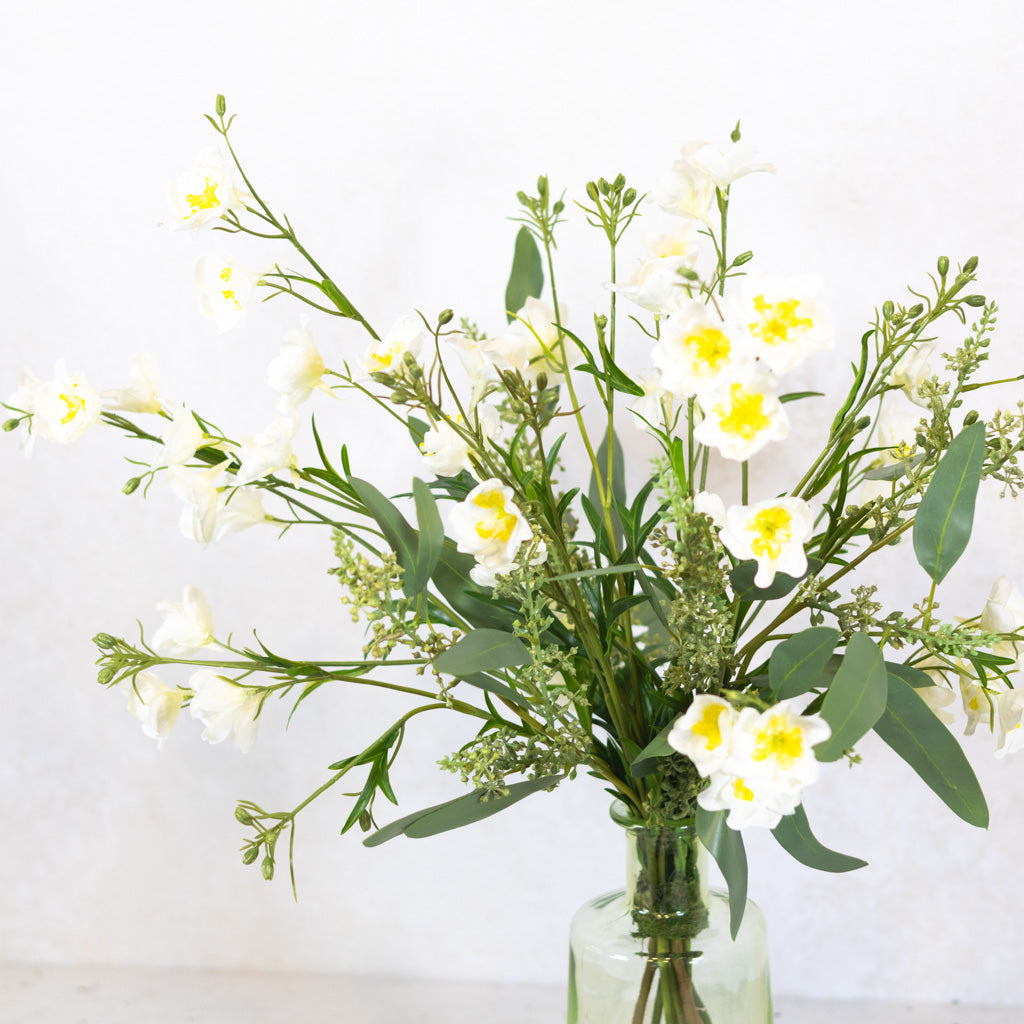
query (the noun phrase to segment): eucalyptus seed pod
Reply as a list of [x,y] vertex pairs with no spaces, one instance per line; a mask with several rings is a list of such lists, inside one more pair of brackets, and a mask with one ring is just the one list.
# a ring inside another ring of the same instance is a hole
[[947,275],[949,268],[949,259],[945,256],[938,257],[937,267],[939,273],[943,278]]

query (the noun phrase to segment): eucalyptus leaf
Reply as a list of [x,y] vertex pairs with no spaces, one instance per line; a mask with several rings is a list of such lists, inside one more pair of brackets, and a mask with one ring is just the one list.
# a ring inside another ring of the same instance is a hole
[[798,805],[793,813],[783,816],[779,823],[772,831],[775,838],[788,853],[801,863],[817,870],[838,873],[846,872],[866,866],[867,862],[861,859],[833,851],[822,845],[812,833],[802,805]]
[[543,289],[544,277],[540,253],[535,240],[529,229],[524,226],[518,232],[515,243],[513,262],[505,294],[505,308],[508,322],[515,320],[515,314],[520,311],[529,297],[539,298]]
[[462,681],[510,702],[518,706],[528,705],[524,698],[506,684],[482,672],[478,672],[460,676]]
[[882,651],[866,633],[854,633],[847,643],[845,655],[826,693],[820,714],[832,729],[831,737],[815,746],[815,756],[820,761],[833,761],[838,759],[872,728],[885,710],[888,693],[888,678]]
[[476,563],[472,555],[457,551],[455,544],[446,539],[431,578],[439,592],[457,613],[472,626],[511,631],[516,615],[492,599],[489,591],[482,588],[472,580],[470,573]]
[[811,627],[781,642],[772,652],[769,663],[769,684],[777,700],[787,699],[808,692],[819,680],[840,637],[839,630],[827,627]]
[[530,652],[523,642],[513,635],[493,629],[484,628],[471,631],[434,659],[434,665],[437,670],[454,676],[463,677],[476,673],[521,666],[531,663]]
[[414,500],[417,514],[418,541],[410,588],[415,587],[415,592],[419,593],[425,589],[435,569],[443,549],[445,539],[444,530],[436,502],[427,484],[419,478],[414,478],[413,483]]
[[915,691],[898,675],[890,673],[888,677],[888,699],[885,711],[874,727],[875,732],[901,757],[954,813],[972,825],[987,829],[989,818],[988,808],[979,783],[959,744],[947,728]]
[[461,827],[484,819],[506,809],[528,796],[542,789],[552,789],[565,777],[559,774],[540,778],[527,780],[509,785],[505,795],[493,795],[486,800],[487,790],[479,789],[461,797],[417,811],[393,822],[364,839],[363,844],[369,847],[377,846],[403,833],[411,838],[423,838]]
[[407,597],[414,597],[421,592],[426,581],[418,582],[416,575],[416,562],[419,542],[416,532],[405,519],[393,503],[368,482],[350,476],[350,483],[362,503],[380,528],[403,570],[403,591]]
[[696,829],[700,840],[716,862],[728,886],[730,910],[730,935],[735,940],[741,924],[747,900],[747,861],[741,833],[726,824],[725,811],[710,812],[699,806],[696,813]]
[[674,723],[670,723],[658,733],[658,734],[632,761],[630,767],[630,774],[636,779],[650,774],[656,770],[658,759],[676,753],[675,749],[669,744],[667,738],[672,728]]
[[900,663],[886,661],[886,667],[888,675],[897,677],[913,688],[919,689],[935,685],[935,680],[926,672],[916,667]]
[[914,549],[919,563],[936,583],[940,583],[965,550],[971,535],[976,499],[984,463],[985,447],[985,423],[977,421],[963,430],[952,442],[936,468],[916,513],[913,530]]
[[888,465],[867,470],[864,474],[864,479],[877,480],[894,480],[906,475],[908,469],[917,467],[925,458],[924,453],[918,453],[908,460],[904,460]]

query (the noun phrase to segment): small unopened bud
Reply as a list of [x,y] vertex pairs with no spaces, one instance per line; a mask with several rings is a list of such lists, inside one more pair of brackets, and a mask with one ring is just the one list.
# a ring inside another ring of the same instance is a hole
[[223,117],[226,112],[226,102],[225,98],[222,94],[218,94],[215,103],[215,107],[218,117]]
[[634,203],[637,197],[637,190],[630,186],[623,194],[623,205],[628,207]]
[[536,381],[536,385],[539,392],[546,390],[548,383],[548,377],[546,372],[540,371],[537,376]]
[[97,680],[100,685],[106,686],[112,681],[115,675],[115,671],[111,666],[106,666],[100,670],[97,676]]
[[453,311],[449,308],[441,312],[438,317],[438,325],[443,326],[449,323],[453,319],[454,315]]
[[592,180],[586,184],[586,191],[588,196],[592,201],[597,202],[599,199],[599,193],[597,185]]
[[977,294],[973,294],[966,297],[963,301],[968,305],[974,307],[981,307],[985,305],[985,296]]
[[887,300],[883,304],[882,311],[884,319],[891,320],[894,314],[895,309],[892,300]]
[[964,427],[969,426],[976,422],[979,418],[979,413],[975,410],[971,410],[966,415],[964,419]]
[[390,400],[393,404],[400,405],[409,401],[412,397],[411,393],[403,389],[395,389],[390,396]]
[[914,318],[919,316],[923,313],[924,309],[922,304],[918,303],[907,310],[907,317]]
[[21,420],[14,418],[5,421],[2,426],[3,432],[10,432],[16,430]]
[[972,256],[963,264],[963,272],[967,274],[972,274],[977,268],[979,260],[977,256]]
[[516,197],[520,204],[527,207],[531,204],[529,198],[524,191],[519,191],[516,193]]
[[537,185],[538,196],[542,199],[544,199],[548,192],[548,179],[543,175],[538,178]]
[[733,266],[741,266],[749,262],[753,259],[754,255],[752,251],[745,251],[733,259]]
[[242,852],[242,860],[243,864],[250,865],[255,861],[259,854],[259,850],[257,846],[249,846]]
[[603,331],[606,329],[608,322],[608,318],[603,314],[599,314],[594,317],[596,327],[599,331]]
[[689,281],[697,281],[699,277],[698,273],[693,269],[688,267],[679,267],[676,272],[678,275]]
[[394,375],[386,371],[375,371],[369,375],[373,381],[384,386],[390,386],[394,384],[396,380]]
[[738,121],[730,136],[732,142],[737,144],[740,140],[741,136],[740,125],[740,121]]
[[562,213],[565,208],[565,203],[561,200],[559,200],[554,203],[552,210],[553,214],[557,216]]
[[872,420],[870,416],[862,416],[854,423],[854,433],[859,432],[865,429],[871,425]]
[[927,440],[923,433],[917,432],[915,436],[915,440],[917,445],[923,448],[927,446]]
[[358,820],[361,831],[366,832],[370,831],[373,826],[372,818],[368,810],[363,810],[359,816]]
[[101,632],[95,635],[93,639],[94,644],[101,649],[107,650],[115,647],[117,643],[116,638],[109,634]]
[[253,817],[246,809],[241,806],[237,806],[234,813],[237,821],[244,825],[251,825],[253,822]]
[[938,257],[937,266],[938,271],[941,276],[945,277],[949,269],[949,259],[945,256]]
[[122,486],[122,492],[127,495],[134,493],[140,485],[141,481],[140,477],[132,477]]
[[624,188],[626,179],[621,172],[615,179],[611,187],[613,191],[619,192]]
[[611,187],[608,181],[602,177],[598,181],[598,187],[603,195],[608,196],[611,190]]
[[274,873],[274,861],[269,855],[264,858],[261,866],[262,876],[267,881],[272,880]]

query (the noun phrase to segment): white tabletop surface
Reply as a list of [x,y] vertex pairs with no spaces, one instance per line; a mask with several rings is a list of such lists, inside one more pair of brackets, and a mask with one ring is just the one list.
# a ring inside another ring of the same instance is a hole
[[[475,1024],[563,1024],[565,994],[560,987],[524,986],[403,979],[282,973],[207,972],[194,970],[0,964],[0,1023],[7,1024],[277,1024],[282,1020],[297,1024]],[[776,1024],[1022,1024],[1024,1007],[805,1000],[781,996],[776,999]]]

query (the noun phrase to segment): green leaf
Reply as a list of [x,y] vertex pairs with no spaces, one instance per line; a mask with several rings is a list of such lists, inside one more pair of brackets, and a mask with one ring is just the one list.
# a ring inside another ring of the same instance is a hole
[[935,685],[935,680],[926,672],[916,667],[900,663],[888,662],[886,664],[887,673],[891,676],[896,676],[911,687],[918,689]]
[[840,637],[839,630],[826,627],[812,627],[794,635],[780,643],[772,652],[769,663],[769,684],[778,701],[808,692],[817,683]]
[[438,591],[458,614],[472,626],[511,631],[516,615],[493,600],[489,591],[479,586],[472,580],[470,573],[475,564],[474,556],[457,551],[455,544],[446,539],[432,577]]
[[460,676],[462,681],[506,700],[518,706],[526,708],[528,702],[522,696],[505,684],[481,672]]
[[656,768],[658,759],[676,753],[675,749],[669,745],[667,738],[674,723],[670,723],[658,733],[658,734],[632,761],[630,765],[630,773],[633,777],[638,778],[651,774]]
[[837,760],[872,728],[885,710],[888,693],[888,678],[881,650],[867,634],[858,632],[850,638],[841,664],[825,696],[820,714],[832,729],[832,736],[815,747],[815,756],[820,762]]
[[564,778],[561,774],[510,784],[506,795],[494,795],[489,799],[483,800],[488,791],[480,789],[461,797],[410,814],[378,830],[363,841],[365,846],[377,846],[403,833],[410,838],[424,838],[467,825],[496,814],[541,789],[552,789]]
[[[427,484],[419,478],[414,478],[413,483],[414,500],[417,514],[418,541],[410,588],[415,588],[415,593],[422,592],[433,574],[443,549],[445,537],[444,530],[436,502]],[[403,590],[406,581],[403,577]]]
[[423,583],[416,586],[415,569],[418,546],[417,534],[390,500],[366,481],[350,477],[350,483],[362,503],[380,528],[403,570],[403,591],[407,597],[415,597],[423,588]]
[[890,673],[888,677],[888,701],[885,711],[874,727],[876,733],[903,759],[955,814],[972,825],[987,829],[989,818],[988,808],[976,777],[959,744],[948,729],[910,686],[898,675]]
[[709,812],[699,806],[696,813],[696,828],[700,840],[716,862],[728,885],[730,912],[730,932],[734,941],[740,927],[747,900],[747,861],[742,837],[739,831],[729,828],[725,820],[726,811]]
[[936,468],[916,513],[913,531],[914,550],[919,563],[936,583],[941,582],[965,550],[972,530],[976,498],[983,468],[985,449],[985,424],[979,420],[965,429],[954,439]]
[[867,862],[858,858],[832,851],[821,844],[812,833],[802,805],[798,805],[795,811],[791,814],[784,816],[772,832],[774,836],[783,848],[802,864],[817,870],[840,873],[866,866]]
[[812,575],[820,570],[823,563],[817,559],[808,559],[808,573],[796,578],[783,573],[777,573],[772,583],[768,587],[762,588],[755,586],[754,579],[757,569],[757,560],[750,560],[740,563],[731,570],[729,577],[734,594],[738,599],[748,602],[773,600],[788,595],[808,575]]
[[780,403],[786,403],[800,400],[811,397],[824,397],[824,393],[813,391],[805,391],[801,392],[791,392],[779,396]]
[[540,254],[534,238],[530,231],[524,226],[518,232],[515,243],[513,263],[505,294],[505,307],[507,318],[510,323],[515,319],[515,314],[521,309],[529,297],[539,298],[543,289],[544,277]]
[[439,671],[461,677],[476,673],[525,665],[531,662],[530,652],[520,639],[513,635],[494,629],[478,629],[470,632],[434,659],[434,666]]

